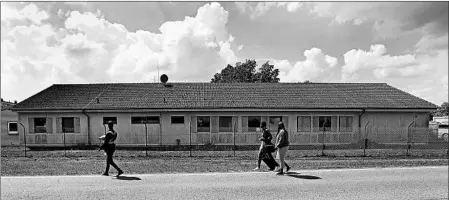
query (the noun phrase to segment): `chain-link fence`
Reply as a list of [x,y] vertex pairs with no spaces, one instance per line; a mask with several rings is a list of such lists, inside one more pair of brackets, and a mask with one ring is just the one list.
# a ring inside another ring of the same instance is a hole
[[[441,155],[449,155],[447,137],[438,134],[438,130],[430,128],[422,128],[408,127],[404,128],[372,127],[367,126],[354,130],[331,130],[322,129],[299,132],[289,131],[290,150],[305,157],[310,156],[378,156]],[[124,156],[152,156],[156,155],[173,156],[238,156],[251,155],[259,149],[260,143],[260,132],[251,132],[241,133],[236,131],[215,133],[207,132],[190,132],[183,134],[162,134],[158,131],[148,130],[144,132],[139,132],[120,134],[116,141],[117,149],[128,151],[118,152]],[[72,157],[93,156],[97,155],[91,150],[97,150],[102,143],[95,135],[88,136],[80,133],[55,133],[51,134],[41,133],[24,133],[20,147],[2,147],[2,156],[26,156],[42,154]],[[277,133],[273,133],[274,138]]]

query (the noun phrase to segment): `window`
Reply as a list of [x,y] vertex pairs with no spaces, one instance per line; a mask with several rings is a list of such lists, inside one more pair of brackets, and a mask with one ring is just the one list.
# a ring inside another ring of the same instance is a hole
[[159,116],[138,116],[136,117],[131,117],[131,124],[158,124],[160,123],[159,118]]
[[297,119],[297,128],[298,132],[310,132],[311,130],[311,116],[298,116]]
[[210,132],[210,117],[202,116],[198,116],[197,119],[197,131],[200,132]]
[[446,124],[441,124],[437,127],[440,129],[448,129],[449,126]]
[[17,122],[8,122],[8,134],[18,134],[18,127]]
[[254,116],[249,116],[248,119],[248,131],[251,132],[255,132],[257,128],[260,128],[261,118],[262,117]]
[[117,117],[103,117],[103,124],[107,124],[110,120],[111,122],[112,120],[113,124],[117,124]]
[[219,132],[232,132],[232,117],[230,116],[221,116],[223,117],[219,117]]
[[46,118],[34,118],[34,132],[37,133],[44,133],[48,132],[46,130]]
[[339,119],[339,127],[340,125],[339,131],[342,132],[352,132],[352,128],[353,118],[352,116],[340,116]]
[[283,121],[281,116],[270,116],[269,119],[269,127],[268,127],[271,132],[276,132],[278,130],[279,122]]
[[74,119],[73,117],[69,117],[67,118],[62,118],[62,129],[63,133],[74,133],[75,131],[74,126],[75,122],[74,124]]
[[184,124],[184,116],[171,116],[171,123],[174,124]]
[[314,131],[331,131],[332,123],[331,116],[314,116],[313,119],[313,127]]

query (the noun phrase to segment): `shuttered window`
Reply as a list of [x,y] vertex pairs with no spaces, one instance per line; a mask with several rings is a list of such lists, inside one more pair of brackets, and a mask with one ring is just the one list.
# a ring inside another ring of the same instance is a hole
[[353,117],[351,116],[340,116],[339,119],[339,131],[342,132],[352,132],[353,121]]
[[297,131],[300,132],[310,132],[311,130],[311,116],[298,116],[297,119]]

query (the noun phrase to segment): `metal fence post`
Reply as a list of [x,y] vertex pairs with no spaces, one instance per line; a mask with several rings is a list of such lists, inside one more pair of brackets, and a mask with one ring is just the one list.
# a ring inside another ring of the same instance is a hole
[[366,150],[368,146],[367,130],[366,129],[368,125],[370,122],[371,121],[368,121],[364,128],[364,134],[365,132],[364,136],[365,134],[364,143],[364,150],[363,157],[366,157]]
[[22,126],[24,135],[24,142],[25,148],[24,149],[25,157],[27,157],[27,153],[26,138],[26,130],[24,126],[21,122],[18,123]]
[[233,147],[234,157],[236,157],[236,147],[235,138],[235,134],[236,130],[235,130],[237,126],[236,123],[237,125],[237,121],[236,119],[234,123],[233,134]]
[[322,144],[322,151],[321,156],[325,156],[324,149],[325,151],[325,126],[327,123],[327,118],[324,119],[326,119],[324,123],[323,124],[323,134],[322,134],[323,136],[322,141],[323,139]]
[[192,143],[191,128],[192,130],[191,124],[191,120],[190,118],[189,125],[189,157],[192,157]]
[[410,130],[411,124],[412,126],[415,122],[414,121],[408,126],[407,133],[407,148],[406,155],[409,156],[410,142]]
[[147,126],[147,118],[145,118],[145,125],[144,123],[145,127],[145,134],[146,132],[145,137],[146,135],[145,142],[145,150],[146,158],[148,156],[147,149],[148,151],[148,146],[147,145],[148,141]]
[[64,157],[68,157],[66,155],[66,145],[65,136],[65,132],[63,129],[63,135],[64,149]]

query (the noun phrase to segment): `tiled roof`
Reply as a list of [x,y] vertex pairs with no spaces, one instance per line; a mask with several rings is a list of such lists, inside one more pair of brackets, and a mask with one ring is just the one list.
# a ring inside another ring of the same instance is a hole
[[1,108],[2,112],[4,110],[8,110],[12,108],[15,104],[11,102],[3,101],[1,103]]
[[161,108],[165,109],[180,108],[268,108],[274,109],[291,108],[303,109],[312,108],[396,108],[437,109],[435,105],[384,83],[170,83],[171,87],[167,87],[160,83],[115,83],[113,84],[60,84],[54,85],[23,101],[16,105],[14,109],[118,109]]

